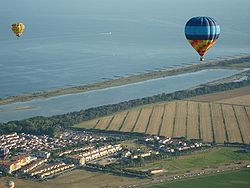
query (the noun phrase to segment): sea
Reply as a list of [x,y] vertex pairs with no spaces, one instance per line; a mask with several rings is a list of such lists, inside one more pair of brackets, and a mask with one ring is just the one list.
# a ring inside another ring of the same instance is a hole
[[[23,0],[1,1],[0,13],[0,98],[4,98],[27,93],[74,86],[102,81],[109,79],[152,71],[171,66],[183,66],[187,63],[198,63],[199,57],[186,40],[184,33],[184,24],[193,16],[209,16],[216,19],[221,28],[221,35],[217,42],[209,51],[206,56],[206,60],[219,59],[225,57],[250,53],[250,14],[249,10],[250,0],[211,0],[207,2],[196,0],[91,0]],[[114,103],[155,94],[183,89],[231,75],[238,71],[222,70],[208,70],[195,73],[185,74],[185,84],[180,80],[180,76],[153,80],[146,82],[102,90],[92,91],[85,94],[68,95],[47,99],[41,99],[27,102],[0,106],[0,122],[26,118],[41,115],[49,116],[100,105]],[[11,29],[11,24],[17,22],[23,22],[26,28],[24,34],[17,40]],[[17,106],[32,106],[32,109],[7,110]],[[71,108],[64,103],[70,103]],[[179,86],[173,89],[173,85]],[[78,96],[86,96],[82,98]]]

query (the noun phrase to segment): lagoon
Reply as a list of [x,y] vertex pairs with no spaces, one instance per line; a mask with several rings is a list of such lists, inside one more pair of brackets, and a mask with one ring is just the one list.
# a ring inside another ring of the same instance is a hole
[[170,93],[175,91],[182,90],[194,87],[198,85],[206,83],[215,80],[227,77],[240,72],[242,72],[238,70],[213,69],[205,70],[173,76],[162,78],[131,84],[115,87],[91,91],[82,93],[65,95],[61,96],[44,99],[38,99],[26,102],[19,102],[0,106],[0,122],[6,122],[12,120],[18,120],[27,118],[35,116],[49,116],[66,113],[103,105],[110,104],[118,103],[123,101],[155,95],[161,93]]

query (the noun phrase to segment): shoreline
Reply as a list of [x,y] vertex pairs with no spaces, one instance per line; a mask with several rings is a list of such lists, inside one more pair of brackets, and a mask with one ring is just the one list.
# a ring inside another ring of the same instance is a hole
[[244,55],[246,54],[232,57],[226,57],[222,59],[216,60],[211,60],[205,63],[198,63],[186,66],[183,64],[179,66],[184,66],[186,67],[168,68],[162,69],[135,75],[125,77],[121,77],[103,81],[94,83],[70,87],[54,89],[41,92],[28,93],[26,94],[15,96],[8,96],[10,97],[0,99],[0,105],[3,105],[18,102],[24,102],[36,99],[43,98],[47,98],[69,94],[81,93],[95,90],[102,89],[130,84],[135,83],[141,82],[153,79],[162,78],[169,76],[173,76],[182,74],[187,73],[195,72],[208,69],[215,69],[219,68],[228,69],[240,69],[243,67],[233,66],[229,65],[234,65],[240,63],[250,62],[250,55]]

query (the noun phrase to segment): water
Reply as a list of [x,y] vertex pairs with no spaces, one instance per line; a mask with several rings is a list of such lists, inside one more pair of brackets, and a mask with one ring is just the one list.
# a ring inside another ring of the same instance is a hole
[[[58,0],[26,0],[18,1],[1,1],[0,15],[0,98],[31,92],[90,83],[117,76],[123,76],[127,74],[133,74],[156,68],[172,65],[178,65],[189,62],[194,62],[198,60],[198,56],[187,42],[184,36],[184,26],[189,17],[204,15],[214,17],[219,23],[221,27],[221,36],[218,42],[209,52],[206,58],[211,59],[221,56],[233,55],[241,53],[250,53],[250,32],[249,14],[250,0],[211,0],[205,3],[199,0],[177,0],[173,1],[161,0]],[[23,21],[27,27],[25,33],[18,41],[10,31],[10,24],[17,21]]]
[[[198,72],[190,73],[163,78],[151,80],[143,82],[116,87],[92,91],[83,93],[66,95],[62,96],[45,99],[39,99],[27,102],[20,102],[12,104],[4,105],[0,105],[0,121],[5,122],[5,121],[22,119],[35,116],[49,116],[59,114],[61,114],[88,108],[107,104],[111,104],[129,100],[153,95],[158,94],[163,92],[170,93],[179,90],[185,89],[217,79],[233,75],[233,74],[241,72],[234,70],[224,70],[217,69],[213,70],[203,70]],[[21,107],[31,107],[31,109],[15,110]]]

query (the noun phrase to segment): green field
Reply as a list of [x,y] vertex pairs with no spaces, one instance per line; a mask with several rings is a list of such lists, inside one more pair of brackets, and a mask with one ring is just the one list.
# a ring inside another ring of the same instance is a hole
[[208,151],[206,151],[199,153],[195,153],[191,155],[183,156],[180,157],[176,159],[166,159],[159,161],[148,163],[147,163],[141,167],[135,169],[138,169],[143,170],[148,169],[159,168],[167,170],[167,174],[174,174],[183,173],[187,171],[197,170],[207,168],[215,168],[219,166],[227,165],[228,164],[232,164],[233,162],[246,161],[250,161],[250,154],[237,152],[237,148],[215,148]]
[[212,176],[208,176],[190,179],[169,183],[165,183],[154,185],[143,187],[144,188],[237,188],[249,188],[250,186],[250,170],[242,170],[240,171],[227,173],[214,175]]

